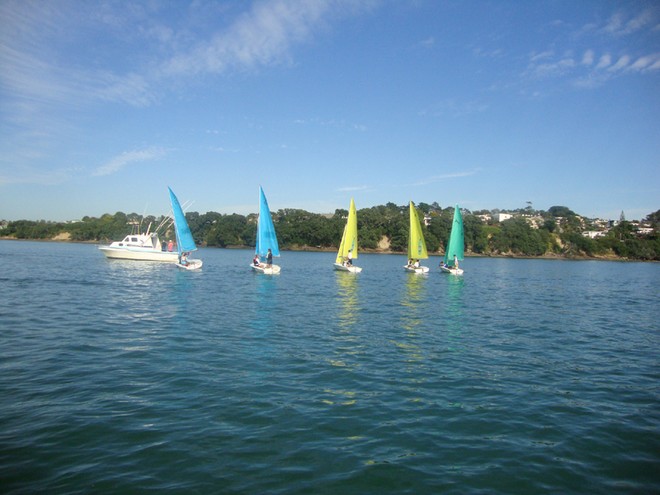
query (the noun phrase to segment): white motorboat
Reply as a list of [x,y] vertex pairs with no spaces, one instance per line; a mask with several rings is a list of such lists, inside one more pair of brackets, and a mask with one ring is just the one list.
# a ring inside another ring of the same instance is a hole
[[107,246],[100,246],[99,249],[108,258],[115,259],[166,262],[178,262],[178,252],[172,248],[170,252],[168,247],[163,246],[157,234],[150,232],[151,223],[144,234],[139,232],[139,224],[133,223],[133,232],[125,237],[122,241],[115,241]]

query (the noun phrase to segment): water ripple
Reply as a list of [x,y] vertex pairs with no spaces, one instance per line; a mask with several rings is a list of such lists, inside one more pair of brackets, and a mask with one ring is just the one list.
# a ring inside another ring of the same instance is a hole
[[200,250],[206,265],[200,273],[185,273],[166,265],[106,261],[93,246],[0,241],[0,255],[26,259],[15,271],[1,275],[0,316],[3,322],[0,352],[0,448],[4,493],[119,493],[150,490],[190,493],[584,493],[585,487],[594,492],[649,493],[660,485],[657,473],[660,418],[657,363],[660,279],[657,265],[496,259],[467,259],[465,277],[459,278],[434,273],[417,278],[401,271],[402,256],[360,256],[364,271],[357,276],[332,271],[332,254],[284,252],[280,277],[262,277],[247,271],[248,251]]

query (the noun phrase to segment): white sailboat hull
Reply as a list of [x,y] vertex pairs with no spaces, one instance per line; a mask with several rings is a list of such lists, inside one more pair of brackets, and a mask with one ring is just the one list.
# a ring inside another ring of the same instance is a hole
[[266,267],[266,265],[259,265],[259,266],[252,264],[251,266],[254,271],[258,273],[262,273],[268,275],[279,274],[281,270],[280,266],[274,264],[269,267]]
[[134,260],[145,261],[170,262],[178,262],[178,253],[137,247],[122,247],[102,246],[98,248],[107,258],[112,259]]
[[176,263],[177,266],[182,269],[189,270],[196,270],[201,268],[203,264],[203,261],[199,259],[188,259],[186,264],[184,265],[180,263]]
[[408,265],[404,265],[403,267],[405,271],[412,273],[421,274],[425,274],[429,272],[429,267],[423,266],[416,267],[412,267]]
[[446,267],[441,265],[440,268],[442,272],[451,274],[456,275],[463,275],[464,272],[463,269],[457,268]]
[[343,271],[353,273],[360,273],[362,270],[362,268],[354,265],[347,266],[340,263],[334,263],[334,269],[338,271]]

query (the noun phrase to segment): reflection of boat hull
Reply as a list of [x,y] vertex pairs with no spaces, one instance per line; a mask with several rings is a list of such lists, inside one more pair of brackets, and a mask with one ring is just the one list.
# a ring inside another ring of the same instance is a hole
[[352,266],[347,266],[340,263],[334,263],[334,269],[338,271],[343,271],[353,273],[360,273],[362,270],[362,268],[357,266],[351,265]]
[[280,266],[276,265],[271,265],[271,267],[267,267],[264,265],[257,266],[253,264],[251,266],[254,271],[258,273],[262,273],[268,275],[279,274],[281,270]]
[[446,267],[441,265],[440,268],[442,272],[451,274],[456,275],[463,275],[464,272],[463,269],[458,268]]
[[203,266],[203,261],[199,259],[188,259],[186,265],[180,264],[182,263],[177,263],[177,266],[182,269],[189,270],[194,270],[199,269]]
[[411,273],[421,274],[425,274],[429,272],[429,268],[425,266],[413,267],[412,267],[408,265],[404,265],[404,270]]
[[137,247],[133,248],[127,247],[100,246],[99,248],[106,257],[110,259],[116,259],[163,262],[178,262],[178,253]]

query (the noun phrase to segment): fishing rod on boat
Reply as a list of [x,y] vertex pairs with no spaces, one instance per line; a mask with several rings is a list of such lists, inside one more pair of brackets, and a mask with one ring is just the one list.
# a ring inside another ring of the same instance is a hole
[[[164,227],[166,231],[171,228],[174,224],[174,214],[172,209],[170,208],[167,216],[164,216],[163,220],[158,225],[155,230],[157,233],[160,229]],[[192,206],[193,202],[190,200],[185,202],[182,206],[182,210],[184,211]]]

